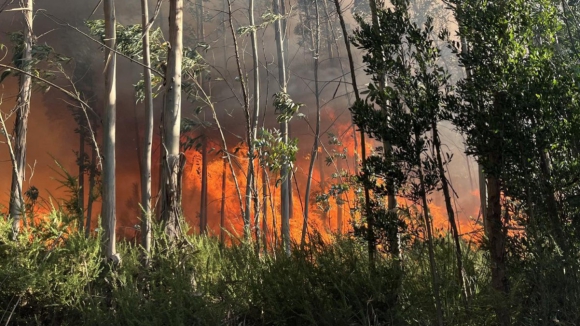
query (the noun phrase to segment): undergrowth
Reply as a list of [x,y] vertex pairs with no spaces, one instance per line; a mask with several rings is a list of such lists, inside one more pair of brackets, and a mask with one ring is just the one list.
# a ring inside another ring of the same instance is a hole
[[[86,238],[73,227],[74,221],[55,209],[53,212],[22,232],[17,241],[10,240],[11,225],[9,220],[0,217],[0,324],[15,325],[337,325],[436,325],[435,311],[425,243],[417,239],[408,244],[403,255],[402,271],[389,259],[380,256],[372,267],[369,263],[365,245],[352,238],[342,237],[329,244],[314,243],[301,250],[295,249],[289,257],[282,252],[256,255],[254,245],[245,244],[223,247],[215,237],[189,236],[169,245],[159,229],[154,230],[156,242],[147,265],[143,265],[141,248],[129,242],[119,242],[119,251],[123,259],[121,266],[112,266],[102,258],[99,239],[96,235]],[[463,301],[454,269],[454,250],[449,237],[439,237],[434,244],[446,325],[493,325],[494,317],[491,313],[495,298],[488,290],[487,260],[475,246],[464,244],[464,264],[470,302]],[[529,321],[536,306],[532,299],[539,295],[528,287],[519,286],[506,304],[521,308],[522,320]],[[532,278],[531,271],[528,267],[515,276]],[[576,294],[576,290],[567,288],[569,295]],[[537,321],[525,325],[545,325]],[[518,297],[516,293],[525,294],[525,298]]]

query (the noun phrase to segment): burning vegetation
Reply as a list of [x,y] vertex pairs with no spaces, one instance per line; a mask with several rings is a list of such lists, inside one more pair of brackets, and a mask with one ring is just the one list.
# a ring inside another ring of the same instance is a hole
[[580,9],[575,3],[540,0],[520,1],[332,0],[182,0],[100,1],[96,3],[0,1],[0,173],[0,201],[0,324],[64,324],[80,320],[87,324],[362,325],[461,325],[580,324],[579,227],[579,109],[577,19]]

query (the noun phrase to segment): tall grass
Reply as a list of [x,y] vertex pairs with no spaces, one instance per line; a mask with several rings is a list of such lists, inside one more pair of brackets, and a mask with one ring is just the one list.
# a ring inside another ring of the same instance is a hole
[[[16,241],[10,241],[10,223],[4,217],[0,219],[0,323],[59,325],[376,325],[430,325],[433,319],[434,311],[423,244],[418,242],[409,247],[405,254],[404,272],[400,276],[389,259],[380,258],[372,268],[368,261],[365,246],[353,238],[338,238],[333,243],[308,245],[302,251],[295,248],[291,256],[280,254],[257,255],[252,244],[222,247],[217,239],[204,236],[190,236],[170,246],[165,243],[163,232],[155,230],[157,240],[148,266],[143,267],[140,247],[121,241],[119,248],[124,262],[114,268],[101,258],[99,239],[95,237],[87,238],[63,220],[70,220],[56,209],[39,223],[25,230]],[[470,322],[467,314],[457,309],[460,293],[452,275],[452,256],[447,239],[441,238],[437,245],[438,263],[444,275],[450,274],[441,284],[447,299],[447,318],[455,324],[478,324]],[[468,274],[475,278],[472,283],[482,281],[475,271],[480,261],[467,259]],[[403,276],[402,289],[397,281]]]

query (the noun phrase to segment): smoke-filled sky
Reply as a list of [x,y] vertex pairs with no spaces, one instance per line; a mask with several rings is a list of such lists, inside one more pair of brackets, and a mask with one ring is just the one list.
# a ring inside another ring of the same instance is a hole
[[[37,12],[33,32],[40,37],[37,42],[49,44],[58,52],[74,59],[65,68],[96,112],[101,112],[104,87],[102,75],[104,54],[98,45],[64,23],[88,32],[83,23],[88,19],[101,19],[102,6],[91,15],[99,1],[37,0],[35,4]],[[58,199],[66,195],[58,186],[53,157],[59,160],[69,172],[76,175],[75,154],[79,147],[79,136],[74,132],[76,125],[71,113],[70,99],[57,90],[52,89],[45,94],[33,92],[29,126],[27,162],[31,165],[24,188],[34,185],[39,188],[41,197],[47,200],[51,194]],[[120,57],[118,61],[117,118],[117,190],[120,235],[134,236],[130,227],[138,222],[138,150],[144,121],[142,104],[135,104],[134,85],[139,79],[143,68]],[[242,108],[236,97],[241,98],[230,30],[223,12],[223,2],[219,0],[203,1],[205,40],[211,48],[206,52],[201,52],[210,66],[206,75],[207,86],[215,104],[230,147],[234,148],[245,135]],[[306,118],[295,118],[291,124],[292,136],[299,138],[300,151],[296,168],[299,192],[303,197],[309,155],[313,138],[309,124],[314,127],[315,109],[313,74],[313,52],[307,47],[300,46],[301,36],[294,31],[301,17],[295,9],[288,19],[287,36],[288,40],[289,84],[288,92],[294,100],[305,104],[301,111]],[[323,41],[320,63],[320,78],[323,130],[342,135],[344,146],[349,148],[349,170],[353,172],[352,134],[350,126],[349,98],[345,93],[347,85],[338,82],[348,69],[347,60],[336,58],[339,54],[345,58],[344,44],[338,23],[334,21],[322,30],[338,43],[330,43],[334,59],[329,59],[327,42]],[[275,116],[271,104],[273,95],[278,89],[276,57],[273,27],[258,30],[261,82],[261,117],[265,111],[265,128],[276,127]],[[455,189],[459,196],[458,208],[465,223],[467,216],[477,214],[477,199],[464,156],[460,137],[444,125],[442,129],[442,140],[455,155],[450,171]],[[210,226],[217,227],[221,194],[221,161],[216,153],[221,146],[215,128],[211,126],[197,132],[207,134],[215,151],[210,154]],[[186,219],[196,225],[199,202],[199,154],[189,153],[185,172],[186,178],[183,198]],[[0,44],[6,44],[9,50],[1,53],[2,63],[9,64],[12,55],[8,33],[22,29],[23,24],[20,13],[5,11],[0,14]],[[195,15],[197,1],[185,0],[185,46],[194,47],[197,42],[198,21]],[[141,22],[139,1],[116,1],[117,18],[121,24],[137,24]],[[0,203],[7,203],[10,186],[10,162],[5,144],[0,144]],[[7,112],[14,107],[14,99],[17,93],[17,79],[12,77],[0,84],[3,101],[0,110]],[[206,108],[196,117],[194,109],[203,104],[189,102],[183,97],[184,117],[211,122],[211,112]],[[233,3],[235,28],[247,25],[247,10],[245,1],[238,0]],[[248,36],[238,36],[244,71],[250,71],[252,60]],[[238,224],[239,209],[235,207],[236,199],[230,198],[227,216],[232,224]],[[260,24],[262,15],[270,6],[269,1],[256,1],[256,21]],[[360,86],[366,82],[360,54],[355,56]],[[167,9],[164,5],[156,22],[166,33]],[[67,80],[61,77],[54,81],[68,89]],[[321,135],[321,142],[331,150],[327,135]],[[351,28],[356,27],[349,10],[346,15]],[[157,119],[160,115],[160,98],[155,101]],[[295,194],[295,210],[300,209],[300,197]],[[315,191],[320,174],[316,171],[313,186]],[[327,11],[333,16],[334,4],[328,3]],[[327,179],[333,169],[329,167],[324,169]],[[156,0],[149,0],[151,13],[155,5]],[[14,121],[9,120],[6,125],[10,130]],[[347,8],[351,5],[345,0],[342,7]],[[471,164],[471,172],[475,176],[475,165]],[[154,159],[160,154],[154,147]],[[431,2],[423,1],[418,8]],[[241,171],[237,178],[244,179]]]

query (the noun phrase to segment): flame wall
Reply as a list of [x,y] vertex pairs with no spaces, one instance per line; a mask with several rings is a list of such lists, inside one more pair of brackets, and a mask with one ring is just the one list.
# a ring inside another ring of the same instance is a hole
[[[73,175],[77,170],[74,151],[79,149],[79,137],[74,132],[76,125],[64,95],[53,88],[47,94],[33,93],[28,140],[28,163],[34,167],[34,173],[28,173],[25,188],[31,185],[38,187],[47,209],[52,198],[61,198],[66,195],[55,180],[54,164],[51,155],[58,159]],[[96,111],[101,112],[103,93],[103,53],[99,51],[99,46],[76,31],[56,22],[65,22],[87,31],[83,26],[83,20],[102,18],[101,8],[91,17],[95,3],[84,1],[53,0],[36,2],[37,9],[43,9],[49,16],[38,14],[35,23],[35,35],[44,35],[37,42],[50,44],[58,52],[74,58],[74,62],[67,66],[67,70]],[[141,67],[119,57],[118,66],[117,147],[117,191],[119,235],[133,238],[136,232],[133,227],[139,220],[138,197],[138,150],[144,122],[144,114],[141,104],[135,104],[133,84],[140,78]],[[208,20],[205,24],[206,40],[211,47],[204,55],[210,64],[219,70],[219,74],[214,70],[208,77],[208,85],[230,148],[235,148],[245,136],[242,108],[235,95],[240,97],[230,31],[223,35],[224,18],[220,12],[223,5],[221,1],[212,0],[204,3]],[[299,238],[301,229],[305,184],[313,138],[307,121],[314,121],[315,113],[312,74],[312,52],[298,45],[299,37],[294,31],[300,17],[296,13],[288,19],[289,52],[288,59],[290,69],[289,92],[295,101],[307,104],[302,110],[307,119],[294,119],[291,124],[292,136],[298,138],[300,150],[296,167],[291,227],[294,238]],[[347,149],[347,158],[340,167],[352,173],[355,169],[355,141],[350,122],[349,101],[343,85],[336,82],[348,67],[345,59],[338,59],[336,48],[333,60],[322,56],[320,64],[320,78],[323,88],[321,95],[322,103],[326,103],[322,110],[322,129],[339,136],[343,147]],[[460,196],[456,204],[464,233],[472,224],[467,217],[477,216],[478,208],[476,186],[471,180],[476,174],[475,167],[468,171],[460,137],[450,130],[442,129],[442,139],[456,156],[449,169],[455,191]],[[258,32],[262,65],[261,71],[261,109],[266,111],[264,125],[268,128],[278,127],[271,104],[273,93],[278,90],[275,46],[272,28]],[[216,148],[210,155],[208,170],[209,185],[208,190],[209,226],[214,233],[218,233],[221,201],[222,159],[216,153],[222,146],[214,126],[196,131],[210,138],[210,148]],[[195,229],[199,225],[201,153],[191,150],[187,154],[183,200],[185,217]],[[233,232],[239,232],[242,224],[236,190],[228,167],[226,181],[226,227]],[[324,215],[312,202],[310,227],[326,235],[339,229],[337,206],[331,198],[332,209]],[[0,203],[8,203],[11,165],[5,146],[0,147]],[[140,8],[136,1],[117,1],[117,16],[121,24],[140,24]],[[22,22],[18,13],[2,12],[0,18],[0,42],[9,46],[8,33],[22,29]],[[5,113],[13,107],[18,83],[13,77],[0,84],[4,102],[0,108]],[[336,171],[335,167],[316,163],[312,186],[313,192],[321,191],[321,176],[327,185],[331,182],[330,175]],[[192,46],[196,43],[195,32],[197,24],[192,12],[194,3],[186,0],[186,46]],[[437,226],[446,228],[444,204],[441,198],[435,197],[432,201],[432,211]],[[346,194],[343,209],[342,233],[349,231],[349,211],[354,194]],[[242,1],[234,4],[236,28],[247,24]],[[239,39],[241,52],[247,68],[250,64],[249,40],[242,35]],[[184,117],[194,117],[194,112],[199,103],[183,102]],[[279,189],[271,184],[275,212],[279,210]],[[245,168],[236,170],[242,193],[245,187]],[[159,162],[158,139],[156,137],[153,156],[154,166]],[[157,24],[166,25],[166,8],[163,6]],[[211,122],[211,114],[207,109],[197,119]],[[9,63],[12,53],[0,53],[3,63]],[[344,56],[342,36],[337,32],[339,51]],[[279,216],[268,211],[270,227],[275,217],[280,227]],[[321,135],[321,142],[331,151],[327,135]],[[161,100],[157,98],[155,116],[160,117]],[[359,81],[363,85],[366,78],[360,68]],[[356,66],[361,67],[361,55],[356,55]],[[54,82],[66,86],[66,80],[59,78]],[[227,79],[234,90],[216,77]],[[153,181],[155,190],[158,178],[154,170]],[[96,203],[94,219],[100,208],[100,203]],[[351,17],[346,15],[350,26],[355,26]],[[322,149],[318,156],[323,158],[327,155]],[[150,0],[150,7],[154,8],[156,0]],[[245,165],[246,161],[241,157],[239,163]],[[11,129],[13,120],[6,122]]]

